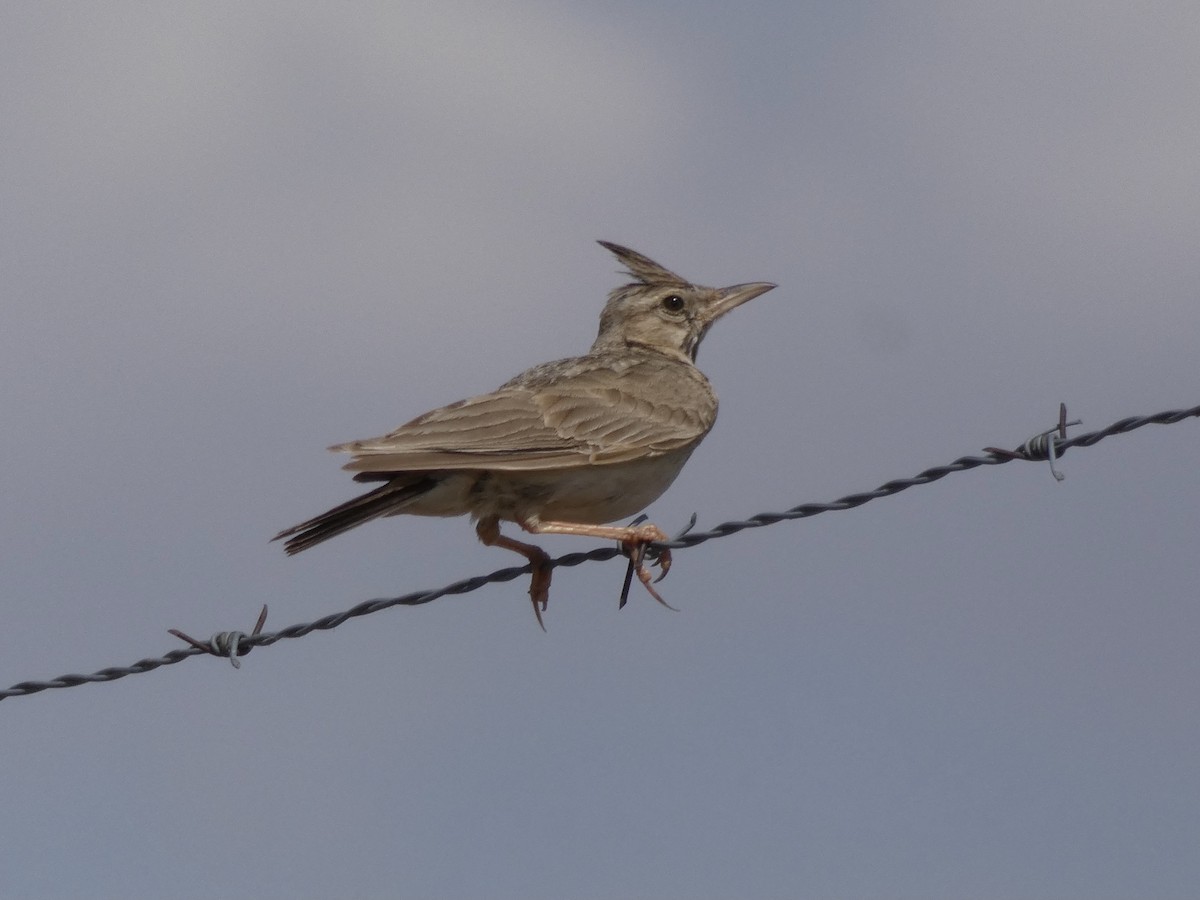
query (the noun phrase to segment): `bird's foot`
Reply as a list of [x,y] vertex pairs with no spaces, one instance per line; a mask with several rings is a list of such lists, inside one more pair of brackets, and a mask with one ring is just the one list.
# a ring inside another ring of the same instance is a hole
[[480,520],[476,528],[477,534],[482,543],[488,546],[498,546],[519,553],[529,561],[531,571],[530,596],[537,621],[542,630],[546,630],[541,612],[547,609],[552,572],[550,556],[539,547],[500,534],[498,518],[490,517]]
[[669,541],[669,536],[652,523],[631,526],[629,535],[621,539],[622,550],[629,558],[629,564],[618,607],[623,608],[627,601],[633,574],[637,574],[640,581],[653,598],[668,609],[677,610],[663,599],[653,585],[663,579],[670,569],[672,560],[669,548],[660,548],[654,554],[654,563],[660,567],[660,573],[657,578],[653,578],[650,570],[645,563],[649,544]]

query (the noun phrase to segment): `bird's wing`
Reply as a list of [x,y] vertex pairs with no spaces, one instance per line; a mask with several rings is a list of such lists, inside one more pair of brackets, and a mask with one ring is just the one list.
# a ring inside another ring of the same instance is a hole
[[373,473],[447,469],[542,470],[614,463],[655,456],[694,444],[707,433],[715,417],[716,401],[702,375],[663,379],[635,366],[616,372],[606,366],[592,366],[511,382],[500,390],[431,411],[382,437],[345,443],[329,449],[355,454],[345,468],[354,472]]

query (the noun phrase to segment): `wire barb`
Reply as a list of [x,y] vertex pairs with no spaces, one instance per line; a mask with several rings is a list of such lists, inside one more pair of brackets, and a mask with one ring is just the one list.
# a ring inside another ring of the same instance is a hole
[[[235,657],[244,655],[253,647],[273,644],[280,640],[303,637],[315,631],[337,628],[348,620],[398,606],[420,606],[446,596],[472,592],[488,584],[507,582],[531,573],[530,565],[501,569],[486,575],[469,577],[434,590],[418,591],[396,597],[371,599],[311,622],[289,626],[273,633],[262,633],[266,612],[265,605],[254,632],[205,644],[172,629],[171,633],[189,643],[189,648],[172,650],[159,657],[145,658],[127,666],[109,667],[87,675],[69,674],[45,681],[23,681],[0,692],[0,699],[34,694],[51,689],[111,681],[146,672],[202,654],[227,656],[236,664]],[[805,503],[782,512],[763,512],[744,520],[725,522],[706,532],[693,532],[690,525],[672,540],[647,546],[648,554],[667,549],[683,549],[752,528],[764,527],[785,520],[801,519],[827,512],[848,510],[913,487],[931,483],[953,473],[1030,458],[1022,447],[1018,452],[985,447],[986,456],[965,456],[945,465],[930,468],[912,477],[893,480],[871,491],[848,495],[828,503]],[[1056,458],[1072,447],[1089,447],[1106,438],[1154,424],[1169,425],[1200,416],[1200,405],[1189,408],[1169,410],[1146,416],[1125,418],[1103,429],[1066,439],[1064,430],[1075,422],[1066,422],[1065,407],[1060,407],[1060,417],[1057,436],[1052,442]],[[549,561],[550,568],[577,566],[590,561],[609,561],[622,553],[618,547],[608,546],[567,554]]]
[[1065,478],[1065,474],[1058,470],[1055,464],[1058,458],[1065,452],[1067,445],[1067,427],[1083,424],[1081,420],[1067,421],[1066,403],[1060,403],[1058,425],[1031,437],[1016,451],[987,446],[983,451],[1009,459],[1032,461],[1049,461],[1050,471],[1055,480],[1061,483]]
[[168,629],[168,633],[188,643],[193,647],[203,652],[220,657],[227,657],[234,668],[240,668],[241,663],[238,657],[248,654],[255,645],[248,640],[258,637],[261,633],[267,617],[268,607],[264,604],[250,636],[240,631],[227,631],[215,633],[206,644],[177,629]]

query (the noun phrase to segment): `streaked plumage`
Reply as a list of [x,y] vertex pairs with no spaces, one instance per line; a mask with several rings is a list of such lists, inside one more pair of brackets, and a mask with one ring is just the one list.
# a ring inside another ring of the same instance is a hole
[[[482,542],[515,550],[530,559],[534,573],[530,592],[539,623],[548,597],[550,572],[542,549],[499,534],[499,521],[512,521],[531,533],[573,533],[620,540],[634,554],[640,579],[660,603],[640,557],[646,543],[666,537],[654,526],[621,527],[604,525],[636,514],[663,493],[716,420],[717,399],[707,379],[693,364],[699,343],[713,322],[731,309],[775,287],[763,282],[716,289],[693,285],[641,255],[612,243],[600,242],[623,262],[635,281],[613,291],[602,313],[598,337],[587,355],[536,365],[492,392],[427,412],[384,436],[333,446],[332,450],[354,454],[346,466],[359,482],[385,482],[381,487],[277,534],[291,555],[377,517],[395,515],[472,516]],[[670,564],[669,554],[662,554],[663,575]]]

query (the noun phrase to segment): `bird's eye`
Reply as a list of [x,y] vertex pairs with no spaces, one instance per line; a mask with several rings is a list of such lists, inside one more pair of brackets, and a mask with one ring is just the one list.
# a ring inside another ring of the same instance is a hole
[[662,306],[667,312],[676,313],[683,311],[685,304],[684,299],[678,295],[668,295],[662,299]]

